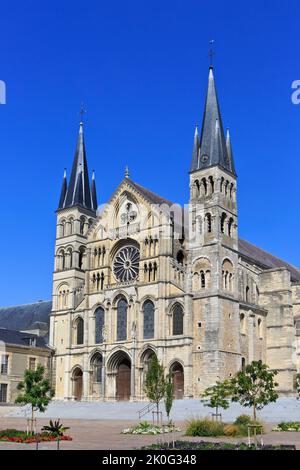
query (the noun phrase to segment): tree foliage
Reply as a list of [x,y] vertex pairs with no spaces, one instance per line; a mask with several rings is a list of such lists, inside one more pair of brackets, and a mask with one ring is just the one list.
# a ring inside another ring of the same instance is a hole
[[207,388],[204,392],[202,396],[203,397],[201,401],[203,402],[204,406],[210,407],[215,409],[216,416],[218,414],[219,408],[227,409],[229,406],[229,397],[231,393],[231,381],[226,380],[222,382],[218,380],[215,385]]
[[156,404],[157,408],[157,413],[159,410],[159,405],[160,401],[164,398],[166,389],[166,380],[164,374],[164,369],[162,365],[158,361],[156,355],[153,355],[150,362],[149,368],[147,372],[145,381],[144,390],[147,396],[150,401]]
[[167,416],[169,422],[169,418],[173,403],[173,378],[172,374],[168,374],[167,379],[166,377],[165,396],[165,407]]
[[232,400],[239,403],[243,406],[248,407],[252,407],[253,411],[253,420],[256,421],[256,411],[261,409],[268,404],[277,400],[278,396],[275,389],[278,385],[274,379],[278,372],[275,370],[270,370],[268,366],[260,360],[258,361],[254,361],[246,366],[244,371],[238,372],[231,382],[232,384]]
[[41,364],[37,364],[36,370],[25,370],[24,375],[24,380],[18,383],[17,389],[21,392],[16,398],[15,403],[22,404],[22,405],[29,404],[31,405],[32,419],[33,420],[35,411],[44,412],[47,406],[51,400],[54,395],[54,391],[51,387],[48,379],[45,378],[45,368]]

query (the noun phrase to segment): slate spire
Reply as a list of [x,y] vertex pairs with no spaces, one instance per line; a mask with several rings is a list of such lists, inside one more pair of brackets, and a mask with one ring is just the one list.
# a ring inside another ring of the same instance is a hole
[[62,183],[61,192],[60,196],[58,209],[62,209],[64,206],[66,197],[67,189],[67,182],[66,169],[64,169],[63,181]]
[[[212,65],[209,69],[208,85],[201,133],[199,143],[196,142],[194,136],[194,144],[191,168],[191,172],[217,165],[235,175],[234,165],[232,155],[228,154],[224,133],[221,115],[216,90]],[[196,150],[198,144],[197,159],[196,156]]]
[[95,178],[95,174],[94,169],[92,173],[91,191],[91,198],[93,210],[96,211],[98,206],[97,199],[96,185]]
[[[93,202],[90,187],[88,169],[86,155],[84,140],[83,123],[81,120],[80,124],[78,137],[71,175],[68,187],[67,187],[64,205],[59,207],[60,209],[75,206],[81,206],[92,211],[95,211],[94,204],[97,200],[95,196]],[[94,191],[96,191],[95,183],[94,185]]]
[[227,129],[226,136],[226,142],[227,152],[229,160],[231,167],[231,171],[234,175],[235,174],[235,170],[233,154],[232,149],[231,139],[229,129]]

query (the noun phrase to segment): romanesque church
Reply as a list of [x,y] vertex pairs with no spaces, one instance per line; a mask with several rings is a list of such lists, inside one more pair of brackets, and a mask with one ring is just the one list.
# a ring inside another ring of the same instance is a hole
[[299,362],[297,352],[297,337],[300,333],[300,270],[238,237],[237,178],[229,133],[225,136],[216,90],[213,68],[210,67],[203,119],[201,129],[195,129],[191,162],[185,162],[190,175],[189,203],[184,208],[152,192],[131,179],[128,170],[107,204],[98,205],[95,175],[89,176],[82,121],[80,126],[72,170],[69,178],[64,174],[57,214],[52,306],[50,316],[49,346],[54,350],[51,367],[57,400],[143,400],[145,375],[152,355],[156,355],[167,371],[172,373],[175,398],[198,397],[204,389],[217,381],[232,376],[251,361],[261,359],[278,372],[279,393],[292,395]]

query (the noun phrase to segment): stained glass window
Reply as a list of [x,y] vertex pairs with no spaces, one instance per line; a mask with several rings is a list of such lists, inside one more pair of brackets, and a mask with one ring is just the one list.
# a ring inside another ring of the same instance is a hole
[[78,318],[76,324],[76,344],[80,345],[83,344],[84,340],[84,323],[82,318]]
[[127,301],[124,299],[120,299],[117,305],[117,341],[122,341],[127,339]]
[[183,309],[181,305],[178,304],[174,307],[173,312],[173,335],[182,335],[183,333]]
[[143,305],[143,335],[144,339],[154,338],[154,303],[149,300],[147,300]]
[[103,342],[103,337],[104,317],[104,310],[102,307],[98,307],[95,312],[95,343],[98,344]]

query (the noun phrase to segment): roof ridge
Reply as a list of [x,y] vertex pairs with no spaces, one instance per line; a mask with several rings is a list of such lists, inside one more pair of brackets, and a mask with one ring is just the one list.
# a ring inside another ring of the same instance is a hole
[[52,303],[52,300],[40,300],[42,301],[30,302],[22,304],[12,305],[6,306],[2,306],[1,305],[0,310],[3,309],[13,308],[27,306],[31,305],[35,305],[47,303]]
[[175,203],[170,200],[162,196],[161,196],[153,191],[148,189],[145,187],[136,182],[129,178],[126,178],[127,181],[137,187],[137,189],[139,189],[143,191],[145,191],[151,195],[152,195],[171,205],[172,205]]

